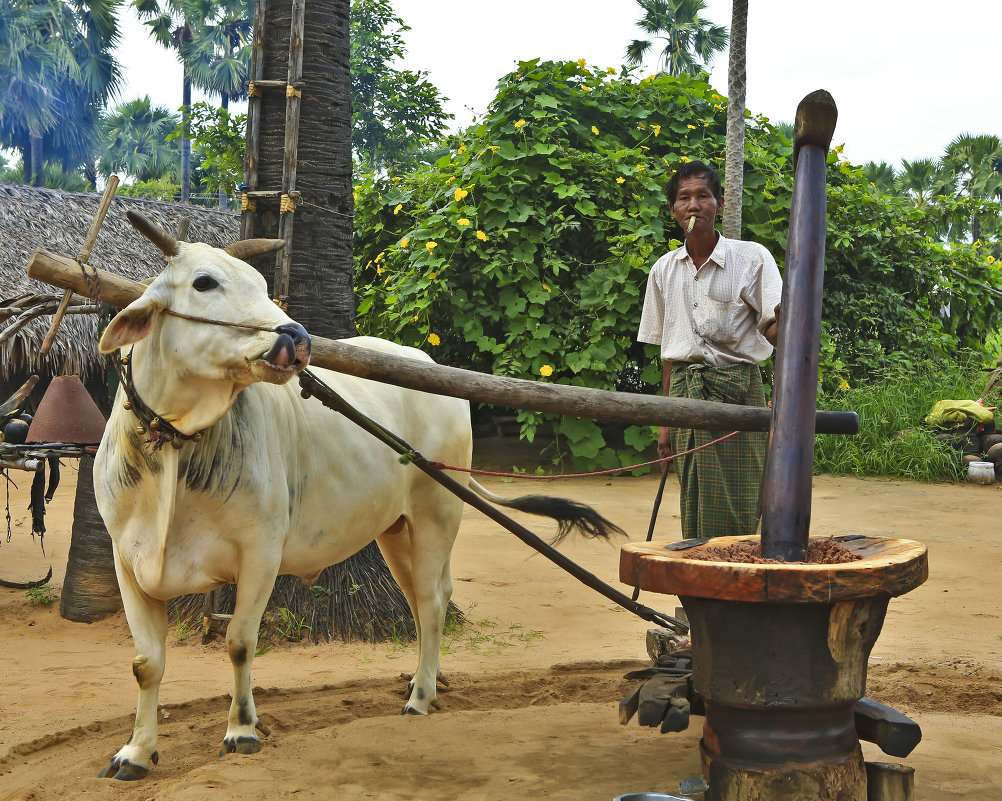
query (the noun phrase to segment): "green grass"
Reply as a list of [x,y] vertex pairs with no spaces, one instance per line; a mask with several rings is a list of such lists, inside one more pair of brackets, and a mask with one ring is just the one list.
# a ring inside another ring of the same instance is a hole
[[[936,431],[924,425],[924,418],[936,402],[944,399],[973,400],[979,398],[987,377],[980,358],[968,357],[956,364],[942,365],[927,363],[890,366],[874,380],[819,396],[818,408],[856,411],[860,418],[860,432],[856,435],[818,435],[815,440],[815,472],[843,475],[861,475],[906,478],[929,482],[962,480],[964,472],[959,452],[936,438]],[[987,405],[1002,405],[1002,393],[994,392],[986,401]]]
[[51,605],[61,597],[49,586],[44,585],[39,587],[31,587],[26,592],[26,596],[29,602],[33,606],[47,606]]

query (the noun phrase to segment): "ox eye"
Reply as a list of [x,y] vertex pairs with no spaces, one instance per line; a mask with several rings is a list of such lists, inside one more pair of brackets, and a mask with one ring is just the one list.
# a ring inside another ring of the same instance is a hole
[[196,291],[201,292],[207,291],[215,288],[219,285],[217,280],[207,275],[201,275],[196,277],[192,284],[193,287]]

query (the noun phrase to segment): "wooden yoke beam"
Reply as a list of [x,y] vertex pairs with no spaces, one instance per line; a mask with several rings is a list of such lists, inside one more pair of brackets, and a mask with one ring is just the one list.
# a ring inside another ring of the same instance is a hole
[[[618,392],[510,378],[391,356],[336,340],[314,337],[311,364],[338,372],[420,391],[508,407],[591,419],[603,422],[642,425],[658,425],[717,430],[768,431],[771,423],[771,409],[659,396]],[[77,261],[38,248],[29,260],[28,277],[89,297],[90,290]],[[140,296],[145,289],[142,284],[97,269],[103,301],[120,309]],[[817,411],[815,429],[817,433],[856,434],[859,428],[858,416],[853,412]]]

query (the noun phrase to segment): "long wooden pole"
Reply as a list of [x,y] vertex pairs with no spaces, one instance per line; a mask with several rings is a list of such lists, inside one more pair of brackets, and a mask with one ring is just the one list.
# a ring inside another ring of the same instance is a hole
[[[676,426],[724,431],[739,430],[767,431],[773,414],[769,409],[686,399],[608,391],[590,388],[553,384],[492,375],[389,355],[337,340],[314,337],[310,364],[339,372],[434,394],[462,398],[483,403],[624,424]],[[76,261],[38,248],[29,261],[28,276],[52,285],[88,295],[88,287]],[[98,269],[103,301],[120,308],[138,298],[146,288],[141,284]],[[854,434],[858,432],[858,416],[853,412],[823,411],[816,414],[814,429],[818,433]]]
[[774,420],[762,490],[762,556],[783,561],[803,561],[809,537],[814,450],[814,436],[809,429],[816,412],[826,226],[826,156],[838,115],[832,95],[820,89],[804,98],[797,109],[794,136],[795,172],[787,253],[774,380]]

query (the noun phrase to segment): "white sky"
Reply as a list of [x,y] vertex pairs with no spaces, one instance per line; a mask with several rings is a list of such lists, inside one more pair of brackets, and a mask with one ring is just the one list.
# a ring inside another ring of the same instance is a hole
[[[840,110],[834,141],[846,144],[846,156],[855,163],[938,157],[949,142],[960,133],[1002,135],[1002,103],[999,98],[998,37],[1002,15],[1001,0],[955,0],[946,4],[929,0],[844,0],[834,4],[817,0],[749,0],[747,108],[774,121],[792,121],[799,99],[817,88],[830,91]],[[497,81],[521,59],[578,60],[600,67],[621,65],[626,45],[642,34],[635,24],[641,13],[635,0],[394,0],[394,8],[407,25],[405,67],[427,71],[461,126],[483,113],[494,95]],[[149,93],[155,102],[177,109],[181,101],[181,70],[174,58],[146,37],[138,21],[125,25],[125,42],[119,53],[129,82],[121,99],[126,100]],[[708,0],[706,15],[714,23],[730,26],[731,0]],[[711,64],[711,83],[726,95],[726,52]]]

